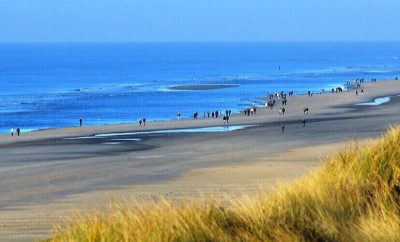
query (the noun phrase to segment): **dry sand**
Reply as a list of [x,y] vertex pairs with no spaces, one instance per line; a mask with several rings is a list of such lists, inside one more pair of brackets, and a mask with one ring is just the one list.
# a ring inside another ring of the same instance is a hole
[[[74,211],[90,211],[107,207],[111,196],[117,200],[132,199],[147,203],[164,197],[178,203],[189,198],[210,197],[224,200],[244,194],[252,197],[262,190],[274,189],[279,182],[290,182],[316,169],[321,163],[320,159],[342,146],[349,140],[361,141],[378,136],[391,125],[399,123],[400,111],[400,81],[383,81],[362,84],[363,95],[356,96],[354,91],[321,95],[288,97],[285,116],[278,114],[279,104],[272,110],[259,107],[255,116],[236,115],[230,119],[230,125],[255,125],[246,129],[229,132],[211,133],[177,133],[124,135],[119,139],[138,138],[142,141],[132,141],[118,145],[104,145],[113,141],[113,136],[94,139],[64,139],[108,133],[219,126],[224,125],[221,119],[205,119],[147,123],[146,127],[139,127],[135,124],[66,128],[32,132],[19,137],[0,136],[0,239],[30,240],[44,238],[51,233],[51,223],[57,222]],[[389,102],[376,106],[363,106],[355,104],[372,101],[376,97],[392,96]],[[309,115],[303,115],[302,107],[310,107]],[[303,118],[307,119],[306,128],[300,123]],[[285,134],[281,133],[281,124],[285,124]]]

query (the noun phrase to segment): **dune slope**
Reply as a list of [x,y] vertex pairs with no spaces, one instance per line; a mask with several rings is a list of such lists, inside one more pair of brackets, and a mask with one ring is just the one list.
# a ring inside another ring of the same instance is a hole
[[68,223],[55,227],[55,235],[47,241],[277,241],[308,241],[312,240],[335,241],[363,241],[400,240],[400,126],[390,129],[382,138],[361,147],[354,143],[325,160],[325,164],[321,169],[293,184],[279,187],[274,193],[261,194],[256,198],[249,199],[245,198],[233,201],[228,205],[222,205],[216,201],[189,202],[179,205],[172,204],[166,201],[150,205],[113,204],[109,211],[102,211],[96,214],[74,216]]

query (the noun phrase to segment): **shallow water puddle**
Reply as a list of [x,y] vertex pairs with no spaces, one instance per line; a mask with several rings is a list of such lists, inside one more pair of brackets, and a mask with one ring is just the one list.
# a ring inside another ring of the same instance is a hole
[[256,125],[235,125],[233,126],[224,126],[206,127],[198,128],[176,129],[163,130],[147,131],[129,132],[125,133],[120,133],[100,134],[89,136],[76,137],[64,138],[66,140],[73,140],[96,139],[105,139],[112,138],[100,144],[106,145],[115,145],[122,144],[133,141],[138,142],[143,139],[137,138],[116,138],[119,136],[129,136],[142,135],[161,134],[165,134],[188,133],[201,133],[224,132],[229,132],[243,129],[254,126]]
[[99,134],[95,135],[94,137],[102,138],[119,136],[138,135],[157,134],[161,134],[182,133],[202,133],[223,132],[229,132],[244,129],[255,125],[237,125],[235,126],[223,126],[207,127],[199,128],[177,129],[163,130],[147,131],[143,131],[133,132],[121,133]]
[[373,102],[359,103],[355,105],[371,106],[377,106],[382,104],[385,103],[389,102],[391,99],[391,97],[384,97],[380,98],[377,98],[372,101]]

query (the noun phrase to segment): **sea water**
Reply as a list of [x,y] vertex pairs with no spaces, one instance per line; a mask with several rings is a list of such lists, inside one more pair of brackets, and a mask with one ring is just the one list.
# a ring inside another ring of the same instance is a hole
[[[298,95],[310,90],[316,92],[343,85],[346,81],[358,78],[369,78],[387,79],[400,76],[400,44],[395,42],[356,43],[336,42],[326,43],[322,42],[300,43],[292,43],[133,43],[119,44],[115,43],[93,44],[0,44],[0,133],[7,133],[12,127],[20,128],[24,131],[57,127],[76,126],[82,116],[85,125],[96,125],[137,122],[141,117],[150,120],[162,120],[175,119],[178,111],[182,118],[190,118],[195,111],[202,117],[203,112],[224,111],[229,108],[235,113],[248,106],[259,97],[275,92],[292,90]],[[184,91],[170,90],[171,85],[234,84],[239,86],[230,88],[195,91]]]

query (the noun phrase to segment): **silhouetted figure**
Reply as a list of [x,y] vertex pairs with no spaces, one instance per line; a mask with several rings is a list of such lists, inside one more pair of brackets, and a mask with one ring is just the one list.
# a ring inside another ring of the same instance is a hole
[[143,126],[147,125],[146,124],[146,118],[143,118]]
[[20,128],[17,128],[16,133],[17,131],[17,136],[20,136],[20,131],[21,133]]
[[10,132],[11,136],[14,136],[14,128],[11,128]]
[[80,125],[81,127],[83,124],[83,119],[81,117],[79,121]]
[[142,119],[139,119],[139,126],[143,125],[142,124]]

